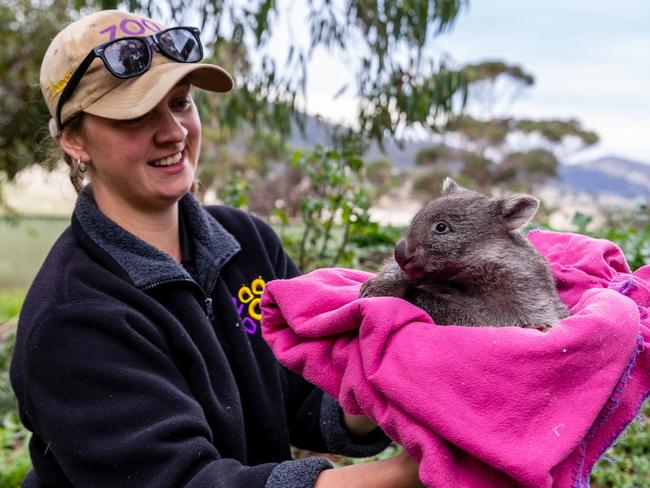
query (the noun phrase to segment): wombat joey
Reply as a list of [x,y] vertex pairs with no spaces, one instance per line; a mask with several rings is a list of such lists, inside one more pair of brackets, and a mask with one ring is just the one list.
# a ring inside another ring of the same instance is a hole
[[518,326],[544,329],[568,315],[567,309],[558,296],[555,283],[546,260],[518,230],[532,218],[538,209],[539,201],[530,195],[518,194],[502,198],[491,198],[460,186],[450,178],[446,178],[443,184],[442,196],[428,203],[416,214],[406,232],[396,245],[393,259],[388,260],[379,274],[365,282],[361,289],[361,297],[392,296],[404,298],[426,311],[436,324],[478,326]]

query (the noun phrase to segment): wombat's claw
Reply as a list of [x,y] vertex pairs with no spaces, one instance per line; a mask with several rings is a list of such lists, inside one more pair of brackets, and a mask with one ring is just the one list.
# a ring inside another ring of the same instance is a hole
[[360,291],[360,297],[362,298],[366,298],[370,296],[372,296],[369,291],[371,287],[371,285],[372,279],[365,281],[361,286]]
[[360,291],[360,298],[379,297],[389,296],[392,297],[403,297],[404,291],[402,286],[390,281],[376,278],[371,278],[362,284]]
[[376,279],[372,278],[362,284],[360,291],[360,298],[376,297],[390,295],[389,291],[385,285],[386,284],[379,281],[379,283]]

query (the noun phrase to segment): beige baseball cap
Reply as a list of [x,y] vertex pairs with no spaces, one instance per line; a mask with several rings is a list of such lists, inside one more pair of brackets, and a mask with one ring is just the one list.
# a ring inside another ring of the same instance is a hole
[[[176,62],[154,51],[150,68],[141,75],[126,79],[117,78],[110,73],[101,59],[95,58],[68,99],[64,101],[61,111],[61,125],[80,112],[84,112],[103,117],[121,120],[136,118],[152,110],[180,80],[187,78],[190,84],[214,92],[227,92],[233,88],[233,79],[223,68],[213,64]],[[93,48],[110,40],[125,37],[146,37],[166,28],[161,24],[143,16],[119,10],[105,10],[88,15],[70,24],[54,37],[44,56],[40,72],[40,84],[51,118],[49,126],[51,134],[56,137],[59,131],[55,119],[60,96],[75,71]]]

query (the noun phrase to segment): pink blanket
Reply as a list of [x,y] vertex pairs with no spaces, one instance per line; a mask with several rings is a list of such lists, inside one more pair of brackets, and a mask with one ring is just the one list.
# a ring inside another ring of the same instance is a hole
[[645,307],[650,303],[650,265],[631,273],[619,248],[611,243],[574,234],[533,231],[528,238],[550,262],[562,298],[571,309],[571,315],[545,332],[532,329],[483,327],[436,326],[423,311],[400,299],[388,297],[358,299],[359,287],[371,274],[347,269],[322,269],[298,278],[268,282],[262,301],[264,336],[281,362],[336,398],[348,413],[363,413],[375,420],[392,439],[403,445],[420,464],[420,478],[428,487],[587,487],[592,466],[634,417],[650,391],[650,324]]

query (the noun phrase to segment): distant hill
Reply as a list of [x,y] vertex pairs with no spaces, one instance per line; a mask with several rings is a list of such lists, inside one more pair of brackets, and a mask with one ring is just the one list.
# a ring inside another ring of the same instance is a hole
[[[417,154],[420,149],[431,147],[433,143],[430,141],[407,141],[397,142],[396,140],[387,138],[384,142],[383,152],[377,143],[373,142],[364,156],[369,161],[381,159],[386,159],[392,161],[394,166],[398,168],[407,168],[413,165]],[[313,146],[319,144],[325,146],[331,145],[331,136],[337,127],[320,118],[311,116],[304,116],[304,126],[302,132],[294,122],[292,133],[287,142],[289,147],[300,149]]]
[[625,198],[650,198],[650,164],[642,163],[612,156],[572,165],[564,164],[560,166],[560,178],[564,187],[572,191],[593,194],[610,194]]
[[[596,195],[608,194],[627,199],[640,197],[650,199],[650,161],[646,163],[611,156],[575,164],[562,164],[559,169],[560,184],[566,191]],[[386,139],[383,153],[377,144],[373,143],[366,153],[365,158],[370,161],[377,159],[389,159],[396,168],[405,169],[413,166],[418,151],[433,145],[432,141],[404,141],[400,144],[393,140]],[[294,131],[288,142],[289,146],[296,148],[310,147],[316,144],[329,145],[335,126],[319,118],[306,115],[303,133],[294,124]]]

